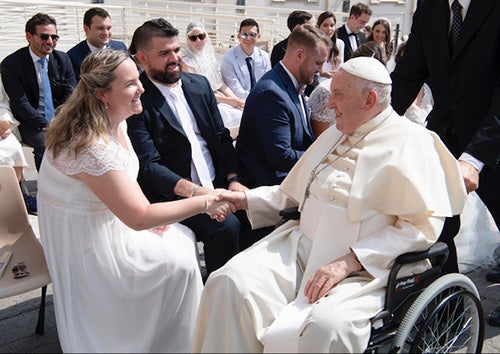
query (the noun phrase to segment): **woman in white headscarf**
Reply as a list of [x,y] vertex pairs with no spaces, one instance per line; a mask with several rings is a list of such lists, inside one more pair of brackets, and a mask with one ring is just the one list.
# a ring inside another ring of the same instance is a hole
[[188,26],[186,32],[186,44],[183,53],[183,71],[190,72],[202,75],[208,79],[215,94],[220,112],[225,126],[230,128],[239,126],[244,105],[244,101],[236,96],[222,81],[214,49],[210,39],[203,25],[198,22],[191,22]]

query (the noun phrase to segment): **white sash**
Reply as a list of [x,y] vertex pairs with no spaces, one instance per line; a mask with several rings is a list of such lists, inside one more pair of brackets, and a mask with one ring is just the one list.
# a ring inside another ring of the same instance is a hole
[[354,244],[358,239],[360,223],[348,223],[346,209],[342,207],[323,202],[313,197],[309,197],[306,201],[300,218],[300,230],[313,241],[307,264],[298,294],[296,299],[283,308],[263,337],[264,347],[264,352],[289,352],[298,352],[298,341],[304,322],[312,308],[313,304],[309,304],[304,294],[304,289],[307,282],[314,274],[320,266],[327,264],[340,257],[350,252],[350,245]]

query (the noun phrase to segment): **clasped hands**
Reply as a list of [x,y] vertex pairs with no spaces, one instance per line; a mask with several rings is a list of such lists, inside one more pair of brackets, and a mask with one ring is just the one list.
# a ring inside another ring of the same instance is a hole
[[216,220],[219,222],[224,221],[227,216],[239,210],[246,209],[247,205],[246,196],[244,192],[247,188],[242,185],[243,189],[238,187],[239,183],[231,183],[231,190],[220,189],[216,189],[207,197],[211,199],[208,204],[207,213],[211,218]]

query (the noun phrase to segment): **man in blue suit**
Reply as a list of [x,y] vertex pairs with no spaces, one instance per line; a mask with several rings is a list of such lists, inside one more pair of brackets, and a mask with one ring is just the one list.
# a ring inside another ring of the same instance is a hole
[[25,27],[26,36],[29,46],[20,49],[6,57],[1,64],[1,74],[4,87],[9,98],[11,111],[16,119],[20,122],[19,129],[23,142],[33,148],[34,159],[37,170],[39,169],[45,149],[44,145],[45,129],[54,115],[54,109],[64,102],[71,93],[76,84],[74,72],[69,58],[66,53],[55,50],[59,37],[57,30],[56,20],[47,14],[39,13],[28,20]]
[[87,38],[73,47],[67,52],[72,62],[77,81],[80,79],[80,66],[87,55],[92,51],[104,48],[110,48],[123,51],[128,52],[127,46],[122,41],[112,40],[112,29],[111,18],[108,12],[104,9],[98,7],[94,7],[86,11],[84,15],[84,30]]
[[308,109],[302,93],[306,85],[311,83],[314,75],[320,71],[323,64],[327,57],[332,45],[331,39],[320,30],[310,25],[295,26],[289,38],[285,56],[272,70],[265,74],[252,90],[247,98],[241,121],[239,133],[236,144],[236,149],[245,183],[250,188],[259,186],[280,184],[290,170],[314,139],[310,126],[310,119]]
[[[144,193],[152,203],[185,198],[211,193],[218,193],[217,188],[241,191],[248,189],[239,182],[236,155],[229,132],[224,126],[217,105],[217,101],[208,81],[204,76],[182,72],[182,59],[178,37],[178,30],[165,20],[161,18],[148,21],[135,30],[130,48],[143,69],[140,78],[145,90],[141,97],[144,112],[128,119],[128,133],[140,162],[138,181]],[[195,233],[197,240],[204,243],[205,260],[208,274],[217,269],[242,249],[264,235],[251,231],[245,212],[236,216],[231,214],[221,222],[214,220],[207,214],[202,214],[180,221]],[[241,226],[241,222],[245,223],[246,227]]]

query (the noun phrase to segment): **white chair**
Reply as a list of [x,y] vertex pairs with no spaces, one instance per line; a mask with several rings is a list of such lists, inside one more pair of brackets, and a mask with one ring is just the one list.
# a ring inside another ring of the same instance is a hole
[[[41,298],[36,333],[44,334],[45,300],[47,285],[51,282],[42,247],[35,235],[29,223],[27,212],[21,192],[14,170],[11,166],[0,166],[0,255],[7,251],[12,251],[12,256],[8,264],[4,265],[6,269],[0,279],[0,299],[13,296],[41,288]],[[16,279],[11,272],[12,267],[20,262],[24,262],[29,275]]]

